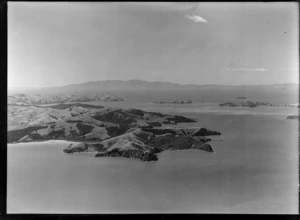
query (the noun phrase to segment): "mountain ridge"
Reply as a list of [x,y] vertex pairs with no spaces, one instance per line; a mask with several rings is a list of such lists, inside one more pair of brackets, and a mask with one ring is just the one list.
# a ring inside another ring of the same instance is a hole
[[87,96],[91,94],[108,94],[113,96],[122,97],[128,101],[136,103],[145,102],[149,103],[150,102],[162,100],[190,100],[193,102],[214,102],[221,103],[231,100],[232,97],[245,96],[250,99],[265,101],[276,104],[283,104],[298,103],[299,85],[297,84],[281,84],[259,85],[196,85],[190,84],[186,85],[167,82],[162,82],[158,81],[154,82],[138,80],[130,80],[126,81],[118,80],[111,80],[107,81],[91,81],[79,84],[74,84],[56,87],[45,87],[40,89],[7,91],[10,96],[17,93],[53,95],[57,95],[62,94],[66,95],[75,94],[73,95]]
[[269,86],[288,85],[298,85],[299,87],[299,83],[281,83],[261,84],[243,84],[239,85],[221,84],[189,84],[191,83],[186,84],[182,84],[173,82],[165,81],[151,81],[135,79],[130,79],[132,80],[101,80],[89,81],[64,85],[56,86],[33,86],[19,87],[13,86],[15,87],[8,87],[11,89],[23,88],[30,89],[28,88],[35,89],[58,88],[67,87],[79,85],[93,84],[102,83],[134,83],[132,82],[139,83],[143,83],[152,84],[156,83],[163,84],[167,84],[177,86],[226,86],[231,87],[250,86]]

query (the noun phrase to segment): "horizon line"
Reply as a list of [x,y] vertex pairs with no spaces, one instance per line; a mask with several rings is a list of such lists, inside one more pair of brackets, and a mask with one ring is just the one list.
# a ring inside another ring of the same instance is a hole
[[295,84],[299,85],[299,82],[284,82],[280,83],[260,84],[182,84],[174,82],[164,81],[150,81],[138,79],[123,80],[119,80],[115,79],[116,80],[101,80],[87,81],[79,83],[67,84],[63,85],[43,86],[11,86],[7,85],[7,88],[13,89],[14,88],[34,88],[39,89],[43,88],[60,87],[64,87],[68,86],[77,85],[95,82],[99,82],[116,81],[126,82],[133,81],[138,81],[150,83],[168,83],[183,86],[268,86],[272,85],[291,84]]

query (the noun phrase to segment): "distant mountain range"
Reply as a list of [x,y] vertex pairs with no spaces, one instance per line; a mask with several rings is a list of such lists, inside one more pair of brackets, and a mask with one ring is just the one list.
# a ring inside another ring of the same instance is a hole
[[[148,90],[181,90],[216,89],[238,89],[244,88],[252,89],[250,88],[259,89],[298,89],[299,84],[293,83],[276,84],[264,85],[221,85],[209,84],[205,85],[187,84],[179,84],[167,82],[162,82],[158,81],[152,82],[140,80],[130,80],[126,81],[118,80],[107,80],[103,81],[91,81],[83,83],[77,84],[72,84],[64,86],[49,87],[37,88],[30,89],[36,91],[55,92],[64,93],[85,92],[83,93],[120,90],[125,91]],[[25,89],[29,92],[30,87]],[[9,88],[9,92],[14,90]],[[17,90],[17,88],[13,89]]]
[[107,80],[105,81],[92,81],[79,84],[74,84],[63,86],[26,89],[8,89],[8,95],[12,95],[17,93],[49,95],[68,95],[89,96],[92,94],[108,94],[117,97],[121,97],[130,102],[136,103],[160,101],[189,100],[193,102],[209,102],[220,103],[232,101],[237,97],[244,96],[254,101],[258,101],[267,102],[275,104],[286,104],[299,103],[299,85],[291,83],[263,85],[197,85],[189,84],[185,85],[167,82],[153,82],[138,80],[130,80],[126,81],[116,80]]

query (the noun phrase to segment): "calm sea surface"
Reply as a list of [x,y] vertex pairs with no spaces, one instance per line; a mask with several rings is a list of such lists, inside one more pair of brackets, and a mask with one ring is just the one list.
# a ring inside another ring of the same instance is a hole
[[162,152],[159,156],[159,161],[153,162],[143,162],[134,159],[116,158],[96,158],[91,155],[83,154],[66,154],[62,151],[69,143],[62,141],[50,141],[39,143],[8,144],[8,156],[7,203],[8,213],[146,213],[184,213],[188,212],[195,213],[298,213],[298,120],[286,120],[287,115],[298,114],[298,108],[270,107],[261,107],[253,109],[232,108],[219,108],[215,105],[194,104],[190,105],[157,105],[146,103],[137,105],[128,104],[128,107],[137,107],[150,111],[155,111],[178,114],[198,119],[197,123],[185,124],[181,126],[201,126],[220,131],[222,135],[214,138],[211,144],[215,152],[209,153],[193,150]]

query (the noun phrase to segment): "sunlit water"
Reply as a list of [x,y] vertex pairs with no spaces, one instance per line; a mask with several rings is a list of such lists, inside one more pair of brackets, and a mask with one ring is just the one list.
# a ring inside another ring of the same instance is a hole
[[214,105],[208,107],[200,104],[176,106],[165,105],[140,104],[135,106],[147,110],[174,113],[196,118],[199,122],[188,124],[182,126],[201,126],[220,131],[222,135],[214,138],[211,144],[215,152],[209,153],[194,150],[176,151],[169,151],[159,154],[159,160],[155,162],[143,162],[135,159],[115,158],[96,158],[91,155],[81,154],[66,154],[62,151],[69,143],[61,141],[52,141],[36,143],[8,144],[8,175],[7,204],[9,213],[187,213],[298,213],[298,120],[287,120],[286,115],[297,114],[297,108],[270,107],[251,109],[221,109]]

